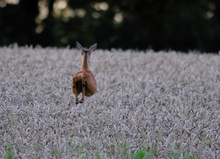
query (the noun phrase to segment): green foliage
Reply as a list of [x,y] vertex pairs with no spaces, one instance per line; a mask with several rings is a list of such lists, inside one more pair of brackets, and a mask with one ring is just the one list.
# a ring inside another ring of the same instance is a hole
[[100,155],[99,151],[96,151],[94,155],[93,154],[93,159],[101,159],[101,155]]
[[150,149],[150,151],[153,155],[154,156],[158,155],[157,154],[157,148],[158,147],[154,146]]
[[55,148],[53,149],[52,150],[52,155],[56,157],[57,158],[61,158],[62,152],[59,150]]
[[139,151],[134,154],[135,159],[144,159],[145,155],[146,157],[146,152],[142,150]]
[[172,159],[179,159],[179,157],[180,157],[178,153],[174,151],[173,151],[169,154],[169,158]]
[[201,158],[197,155],[191,155],[190,153],[186,152],[183,154],[183,159],[199,159]]
[[8,142],[6,149],[5,158],[3,159],[14,159],[14,154],[12,150],[12,145],[9,143]]
[[[80,158],[85,158],[87,155],[88,143],[86,142],[84,142],[80,145],[76,145],[73,141],[69,141],[68,143],[69,151],[71,151],[75,157]],[[95,158],[99,158],[99,153],[100,152],[96,151],[93,156]]]
[[[125,0],[121,1],[107,0],[100,1],[96,0],[86,1],[82,3],[81,1],[69,1],[64,8],[55,8],[57,1],[53,0],[46,0],[44,7],[48,8],[48,13],[42,18],[40,10],[42,6],[38,6],[40,0],[21,0],[18,4],[10,5],[11,4],[4,5],[4,0],[0,10],[0,22],[3,29],[0,38],[0,44],[5,45],[17,42],[20,45],[32,44],[35,45],[39,44],[45,46],[58,46],[75,45],[75,41],[79,41],[88,46],[95,42],[99,43],[99,48],[122,48],[143,49],[152,48],[156,50],[166,49],[187,50],[198,49],[204,51],[219,51],[219,46],[218,42],[220,37],[219,20],[219,11],[220,3],[217,1],[202,0],[196,1],[178,1],[174,0],[162,1],[149,1]],[[18,17],[12,19],[9,17]]]
[[[157,158],[157,155],[158,151],[156,146],[148,147],[142,145],[140,149],[135,152],[132,152],[131,149],[127,143],[128,142],[124,142],[115,147],[116,149],[117,147],[117,152],[113,152],[115,153],[111,156],[116,159],[153,159]],[[87,155],[88,143],[83,143],[80,145],[76,145],[71,141],[69,141],[68,144],[70,151],[75,157],[80,158],[85,158],[89,157]],[[12,145],[8,142],[6,149],[5,158],[3,159],[14,159],[14,155],[12,149]],[[175,148],[168,154],[168,159],[179,159],[181,155]],[[182,155],[184,159],[199,159],[201,158],[197,155],[192,155],[188,152],[184,152]],[[61,150],[54,148],[51,151],[52,156],[56,158],[61,158],[62,154]],[[102,150],[96,150],[91,158],[96,159],[100,159],[102,158],[101,153]],[[36,151],[40,151],[40,149],[39,144],[35,144],[34,148],[35,146]],[[180,143],[176,143],[174,144],[178,150],[179,146],[180,148]],[[41,157],[37,156],[35,157],[39,158]],[[142,143],[143,144],[144,140]]]
[[[192,155],[188,152],[184,152],[183,155],[183,159],[199,159],[201,158],[197,155]],[[170,153],[169,154],[169,159],[179,159],[180,157],[180,153],[173,151]]]
[[[181,143],[176,141],[176,143],[175,141],[173,145],[172,145],[170,153],[168,154],[169,158],[170,159],[178,159],[182,156],[181,155],[178,151],[180,150],[181,144]],[[182,154],[183,158],[184,159],[200,159],[200,156],[195,154],[193,155],[192,156],[189,152],[185,152]]]

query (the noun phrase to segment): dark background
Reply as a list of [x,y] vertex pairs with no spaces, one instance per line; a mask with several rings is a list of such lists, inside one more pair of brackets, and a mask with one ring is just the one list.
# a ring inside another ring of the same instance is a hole
[[218,52],[220,49],[220,0],[0,0],[0,46],[6,46],[15,43],[19,45],[40,45],[44,47],[49,46],[64,47],[68,46],[75,47],[75,42],[78,41],[83,45],[89,47],[92,43],[98,42],[98,48],[107,49],[113,48],[132,49],[138,49],[143,50],[147,49],[162,50],[169,50],[169,49],[182,51],[197,50],[204,52]]

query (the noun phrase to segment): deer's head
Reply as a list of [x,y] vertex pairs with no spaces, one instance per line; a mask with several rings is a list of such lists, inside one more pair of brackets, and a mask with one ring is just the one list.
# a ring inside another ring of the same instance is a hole
[[81,57],[82,61],[86,59],[88,63],[90,61],[90,57],[93,51],[95,51],[97,47],[97,44],[96,43],[93,45],[88,49],[83,48],[81,44],[78,42],[76,42],[76,47],[81,53]]

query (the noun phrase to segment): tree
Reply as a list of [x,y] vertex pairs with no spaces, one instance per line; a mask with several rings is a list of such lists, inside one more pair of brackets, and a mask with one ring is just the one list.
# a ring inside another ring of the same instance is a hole
[[[88,1],[73,0],[75,1],[67,0],[20,0],[20,3],[13,5],[8,4],[4,7],[0,8],[0,25],[4,30],[0,34],[0,41],[1,45],[7,45],[16,42],[20,45],[24,45],[29,44],[47,46],[67,46],[65,45],[75,46],[75,41],[79,41],[88,47],[92,43],[97,42],[100,48],[146,49],[151,48],[155,50],[167,49],[171,49],[184,51],[197,49],[198,50],[211,52],[218,51],[220,47],[218,43],[220,35],[220,10],[219,12],[220,3],[216,0],[203,0],[187,1],[181,0],[177,1],[173,0],[123,0],[119,1],[109,0],[92,0]],[[44,3],[44,6],[48,12],[44,18],[39,20],[42,8],[41,3]]]

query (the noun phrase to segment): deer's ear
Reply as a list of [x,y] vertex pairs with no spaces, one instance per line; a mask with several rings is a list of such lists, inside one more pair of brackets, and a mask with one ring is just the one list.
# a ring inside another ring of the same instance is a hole
[[83,50],[83,48],[79,42],[76,42],[76,48],[81,51]]
[[97,48],[97,43],[96,43],[90,47],[88,51],[91,52],[95,51]]

